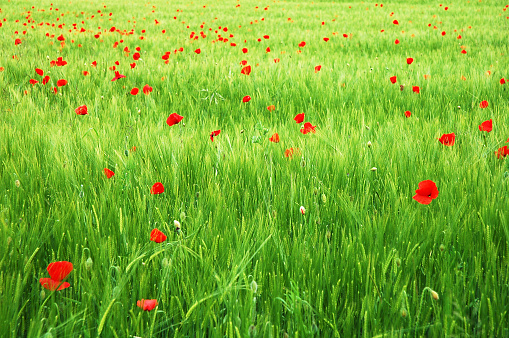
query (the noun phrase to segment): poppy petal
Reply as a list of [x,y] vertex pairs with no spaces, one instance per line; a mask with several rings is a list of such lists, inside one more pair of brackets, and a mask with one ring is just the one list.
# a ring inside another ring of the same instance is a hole
[[73,269],[73,264],[67,261],[60,261],[56,262],[53,262],[48,265],[47,270],[50,276],[53,280],[60,281],[64,280],[69,274]]

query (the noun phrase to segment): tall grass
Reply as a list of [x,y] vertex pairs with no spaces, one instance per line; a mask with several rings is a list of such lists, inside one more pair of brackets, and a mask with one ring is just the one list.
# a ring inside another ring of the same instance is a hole
[[[229,2],[136,3],[108,2],[51,3],[45,0],[36,5],[23,1],[2,4],[1,50],[0,189],[0,332],[6,336],[99,336],[345,336],[509,336],[508,202],[509,162],[493,155],[509,137],[507,85],[498,82],[508,76],[507,12],[495,2],[457,2],[444,6],[401,1],[376,7],[374,3]],[[69,289],[51,293],[39,284],[49,263],[64,260],[74,263]],[[439,196],[427,207],[411,199],[420,182],[429,179],[438,184]],[[316,134],[303,135],[292,117],[303,112],[316,129]],[[135,306],[139,299],[158,299],[159,307],[147,313]],[[447,148],[436,141],[443,133],[456,133],[456,145]],[[168,240],[159,244],[148,240],[154,227],[166,232]],[[28,83],[31,78],[41,81],[34,68],[41,68],[52,80],[46,85]],[[185,116],[181,123],[170,128],[165,122],[171,112]],[[131,96],[130,89],[151,85],[153,93]],[[127,77],[111,83],[114,72],[108,69],[118,60],[117,70]],[[153,183],[162,182],[166,191],[160,195],[149,194]],[[493,132],[480,132],[477,125],[492,118]],[[249,77],[240,73],[242,59],[254,69]],[[69,63],[64,67],[49,67],[59,55]],[[87,104],[89,115],[77,116],[73,109]],[[183,46],[184,52],[172,53],[166,65],[160,56]],[[108,31],[111,27],[135,31],[131,36]],[[69,83],[53,94],[57,79],[67,79]],[[192,41],[190,33],[203,31],[208,37]],[[133,62],[132,55],[139,45],[142,59]],[[268,142],[270,135],[279,133],[281,143]],[[114,170],[115,176],[107,180],[103,168]],[[208,134],[219,128],[222,132],[211,141]],[[284,155],[288,148],[298,149],[290,159]],[[230,38],[228,43],[216,41],[217,34]],[[66,39],[64,48],[56,38],[62,33]],[[490,103],[485,110],[478,106],[483,99]],[[181,222],[181,232],[175,231],[174,220]],[[244,95],[251,95],[251,102],[241,103]],[[420,94],[412,93],[412,86],[420,86]],[[27,16],[34,20],[23,27]]]

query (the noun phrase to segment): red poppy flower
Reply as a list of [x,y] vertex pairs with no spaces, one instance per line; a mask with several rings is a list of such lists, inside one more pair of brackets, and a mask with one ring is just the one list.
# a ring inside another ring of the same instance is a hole
[[88,76],[90,73],[88,71],[84,71],[82,72],[84,76]]
[[108,179],[115,175],[115,173],[109,169],[108,168],[104,168],[104,172]]
[[251,71],[251,66],[249,65],[250,66],[243,67],[241,70],[241,74],[250,75]]
[[86,105],[84,105],[77,107],[75,110],[76,114],[79,115],[86,115],[88,114],[88,110]]
[[274,111],[275,109],[275,105],[270,105],[266,108],[270,111]]
[[36,68],[35,70],[38,75],[43,76],[44,73],[42,69]]
[[280,62],[280,59],[279,58],[275,58],[274,61],[274,63],[276,63]]
[[29,83],[33,85],[33,86],[39,82],[39,81],[34,79],[30,79],[29,82]]
[[316,129],[316,126],[312,126],[312,124],[308,122],[306,122],[303,127],[303,128],[300,129],[300,131],[302,134],[306,134],[310,132],[314,133],[316,132],[315,127]]
[[211,141],[214,141],[213,137],[214,139],[214,137],[219,135],[220,134],[220,130],[216,130],[216,131],[211,132],[210,137]]
[[444,134],[438,139],[440,143],[441,143],[446,146],[453,146],[455,142],[455,134],[453,133],[449,133],[451,134]]
[[151,92],[152,92],[153,88],[147,84],[143,87],[143,92],[146,96],[147,95]]
[[413,58],[409,57],[406,61],[408,65],[412,64],[414,60]]
[[294,118],[294,119],[296,122],[297,123],[301,123],[303,122],[305,117],[305,113],[299,113],[301,114],[297,114]]
[[266,49],[266,53],[272,52],[271,51],[270,47],[267,47]]
[[405,111],[404,115],[408,118],[411,116],[411,112],[409,111]]
[[269,139],[270,142],[279,143],[280,139],[278,133],[276,133],[272,135]]
[[57,94],[57,87],[53,87],[52,90],[53,88],[54,94]]
[[194,51],[196,54],[200,54],[201,52],[201,51],[199,48]]
[[245,53],[248,53],[248,49],[244,47],[243,49],[242,47],[242,51],[245,55]]
[[[494,153],[496,154],[498,159],[503,158],[509,155],[509,149],[507,145],[505,146],[500,148]],[[509,139],[508,140],[509,142]]]
[[242,101],[245,103],[249,102],[251,99],[251,97],[247,95],[243,97]]
[[399,44],[400,42],[399,38],[398,40],[397,38],[395,41],[395,44]]
[[49,264],[47,268],[50,278],[41,278],[40,283],[43,287],[51,291],[59,291],[66,288],[70,286],[70,284],[66,282],[62,283],[62,282],[69,274],[73,269],[72,263],[65,261],[61,261],[55,262]]
[[135,64],[134,62],[130,64],[131,69],[135,68],[136,64],[136,62]]
[[490,120],[482,122],[481,126],[480,124],[479,126],[479,130],[482,131],[491,132],[492,130],[492,119],[490,119]]
[[420,182],[418,186],[419,189],[415,190],[416,194],[413,198],[413,199],[422,204],[426,205],[430,204],[432,200],[438,197],[439,192],[436,185],[433,181],[429,180],[425,180],[425,181]]
[[156,228],[151,231],[150,240],[155,242],[158,243],[164,242],[167,238],[167,236],[162,232]]
[[293,158],[294,153],[295,155],[299,155],[300,153],[299,149],[297,148],[288,148],[290,149],[286,149],[284,154],[285,156],[286,157],[291,159],[292,158]]
[[397,77],[396,76],[392,76],[391,78],[390,76],[390,80],[392,84],[395,84],[397,81]]
[[488,106],[488,102],[485,100],[483,100],[480,104],[480,106],[479,104],[480,108],[487,108]]
[[176,113],[171,113],[167,119],[166,123],[170,126],[172,126],[179,123],[183,118],[183,116],[181,116]]
[[61,79],[57,81],[57,86],[60,87],[67,85],[68,81],[67,83],[67,80],[63,79]]
[[42,82],[43,85],[47,84],[49,82],[50,78],[47,74],[43,79]]
[[135,88],[132,89],[130,93],[132,94],[130,95],[137,95],[139,93],[139,89],[135,87]]
[[394,20],[393,23],[393,24],[398,25],[399,24],[398,20]]
[[245,66],[247,64],[247,60],[243,60],[239,63],[243,66]]
[[119,73],[119,71],[115,71],[115,77],[110,81],[115,81],[121,78],[125,78],[126,76]]
[[502,85],[506,83],[506,80],[503,78],[501,78],[500,83]]
[[21,39],[17,38],[16,40],[15,38],[15,45],[17,45],[21,44],[22,40],[21,42]]
[[413,86],[412,88],[413,92],[414,92],[418,94],[420,93],[420,89],[419,86]]
[[444,31],[442,31],[441,35],[444,36],[446,35],[446,32]]
[[467,51],[463,49],[461,52],[463,54],[467,54]]
[[158,182],[156,182],[152,187],[150,193],[153,194],[160,194],[164,192],[164,187],[162,183]]
[[314,67],[315,73],[319,72],[321,69],[321,65],[318,65]]
[[303,41],[299,43],[298,46],[299,47],[301,48],[305,46],[306,44],[307,43]]
[[150,311],[154,309],[158,304],[157,300],[153,299],[149,300],[145,300],[144,299],[137,301],[137,306],[144,310],[145,311]]
[[61,34],[58,38],[57,36],[57,40],[60,41],[65,41],[65,39],[63,35]]
[[324,37],[323,39],[326,43],[327,41],[328,43],[329,39],[328,37]]
[[97,66],[97,62],[95,61],[94,60],[91,64],[92,67],[96,67]]
[[141,56],[140,53],[137,52],[133,54],[133,60],[135,61],[139,60]]
[[269,35],[264,35],[263,38],[265,39],[269,39]]

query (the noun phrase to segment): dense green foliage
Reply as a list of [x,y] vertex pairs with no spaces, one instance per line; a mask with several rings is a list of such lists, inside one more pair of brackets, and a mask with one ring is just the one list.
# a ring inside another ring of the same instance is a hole
[[[453,4],[399,2],[383,5],[371,3],[224,1],[176,3],[156,0],[147,3],[42,1],[32,9],[33,2],[15,1],[1,4],[0,73],[0,333],[14,337],[113,336],[312,336],[509,336],[509,160],[494,155],[509,137],[508,85],[499,80],[509,76],[508,13],[500,3],[456,0]],[[49,276],[45,268],[53,261],[72,261],[74,269],[67,279],[71,287],[55,292],[43,289],[38,279]],[[411,199],[422,180],[434,180],[440,193],[428,206]],[[293,117],[301,112],[317,131],[303,135]],[[135,306],[140,299],[157,299],[159,305],[149,313]],[[169,238],[161,244],[149,241],[152,228],[161,229]],[[448,132],[457,135],[454,146],[443,146],[437,139]],[[185,117],[178,125],[168,126],[165,119],[173,112]],[[164,184],[164,193],[152,196],[150,187],[157,182]],[[479,124],[492,118],[492,132],[479,131]],[[51,79],[45,86],[35,69],[40,67]],[[61,56],[68,65],[50,67],[50,62]],[[250,75],[241,74],[243,60],[253,67]],[[89,115],[76,115],[75,108],[86,104]],[[113,66],[127,77],[113,81]],[[66,79],[69,83],[53,92],[57,79]],[[116,172],[110,180],[103,174],[104,167]],[[275,132],[281,137],[279,144],[268,141]],[[154,89],[147,95],[141,92],[146,83]],[[222,130],[211,142],[209,135],[213,130]],[[294,148],[293,156],[285,157],[285,149]],[[132,60],[139,45],[141,59]],[[180,221],[181,231],[175,231],[174,220]],[[141,89],[139,95],[130,95],[133,87]],[[490,104],[482,110],[479,105],[484,99]],[[168,64],[161,58],[169,50]],[[396,85],[388,79],[397,75]]]

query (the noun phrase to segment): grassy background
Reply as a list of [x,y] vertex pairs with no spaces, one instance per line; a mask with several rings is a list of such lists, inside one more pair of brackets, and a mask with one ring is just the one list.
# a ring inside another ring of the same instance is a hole
[[[28,1],[14,1],[1,5],[1,47],[0,192],[0,331],[11,336],[234,336],[299,336],[456,335],[509,336],[508,160],[498,159],[493,153],[507,141],[509,120],[507,85],[498,82],[508,76],[508,12],[497,2],[456,1],[446,5],[402,1],[375,7],[375,3],[287,2],[234,1],[124,4],[120,2],[42,2],[33,9]],[[71,287],[57,293],[44,290],[39,283],[50,261],[72,261]],[[437,183],[440,194],[428,207],[411,199],[420,181],[430,179]],[[302,136],[292,117],[303,112],[318,132]],[[158,299],[159,307],[146,313],[135,305],[141,299]],[[169,235],[162,245],[148,240],[155,226]],[[42,68],[52,81],[46,85],[28,83],[31,78],[41,81],[34,68]],[[454,131],[457,144],[445,148],[436,138]],[[164,122],[171,112],[185,116],[180,124],[170,127]],[[218,27],[228,27],[227,43],[215,41]],[[131,96],[130,89],[151,85],[153,93]],[[493,132],[479,132],[478,124],[493,118]],[[150,188],[156,182],[164,183],[165,193],[150,196]],[[116,60],[125,79],[110,82]],[[51,89],[61,77],[70,82],[55,95]],[[253,70],[250,76],[241,75],[241,61],[246,59]],[[129,65],[136,46],[142,49],[134,70]],[[78,117],[73,109],[85,103],[90,114]],[[63,67],[49,67],[60,55],[69,63]],[[112,26],[135,33],[128,36],[109,31]],[[164,64],[162,54],[183,47]],[[291,159],[283,156],[287,148],[300,149]],[[190,40],[190,33],[203,31],[208,37]],[[282,140],[276,144],[267,140],[276,131]],[[102,169],[112,169],[116,175],[108,181]],[[173,219],[181,222],[182,233],[174,232]],[[222,133],[211,142],[208,135],[219,128]],[[66,39],[64,48],[56,38],[62,33]],[[483,99],[490,103],[487,109],[478,108]],[[251,95],[250,103],[241,103],[244,95]],[[412,93],[411,86],[420,86],[420,94]],[[432,299],[431,290],[438,292],[439,300]],[[407,66],[406,57],[414,57],[414,63]]]

